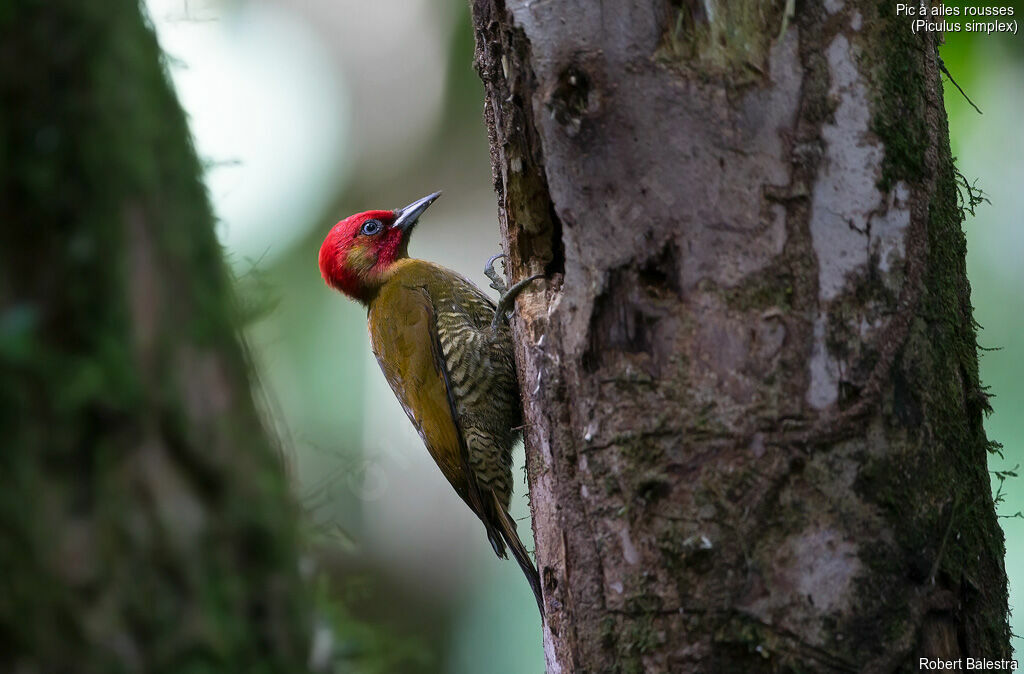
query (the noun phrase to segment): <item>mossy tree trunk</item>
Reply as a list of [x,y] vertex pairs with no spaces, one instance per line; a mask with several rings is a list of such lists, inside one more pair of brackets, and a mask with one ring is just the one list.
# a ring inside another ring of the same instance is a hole
[[13,0],[0,4],[0,426],[4,440],[0,460],[0,670],[7,672],[296,672],[305,664],[308,608],[298,580],[296,518],[278,457],[263,431],[252,397],[228,279],[184,116],[168,84],[156,42],[135,1]]
[[548,672],[915,671],[919,658],[1010,657],[1004,549],[990,491],[983,417],[988,401],[979,383],[956,171],[950,157],[935,35],[915,35],[889,0],[789,3],[566,0],[562,2],[474,0],[473,11],[500,218],[516,277],[545,270],[548,285],[519,299],[515,331],[527,423],[528,466],[538,562],[545,593]]

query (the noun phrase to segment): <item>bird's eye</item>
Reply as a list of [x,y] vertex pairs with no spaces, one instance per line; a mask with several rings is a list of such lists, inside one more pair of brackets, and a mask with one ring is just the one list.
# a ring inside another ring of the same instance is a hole
[[381,232],[383,228],[381,221],[374,219],[370,219],[363,224],[360,231],[362,235],[372,236]]

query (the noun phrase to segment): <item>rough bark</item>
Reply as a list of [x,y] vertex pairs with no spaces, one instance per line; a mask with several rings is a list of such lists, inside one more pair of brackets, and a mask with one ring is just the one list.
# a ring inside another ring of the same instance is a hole
[[249,388],[247,363],[237,338],[235,312],[211,214],[183,114],[168,85],[154,36],[144,23],[137,2],[15,1],[0,4],[0,421],[4,445],[0,457],[0,670],[7,672],[296,672],[305,665],[308,610],[298,577],[295,514],[278,457],[263,431]]
[[547,286],[520,298],[514,327],[527,424],[527,458],[538,562],[545,591],[548,672],[915,671],[919,657],[1010,657],[1003,541],[991,497],[982,417],[988,402],[980,385],[955,169],[950,156],[934,35],[913,35],[890,1],[779,3],[640,0],[473,0],[473,11],[500,220],[515,276],[545,271]]

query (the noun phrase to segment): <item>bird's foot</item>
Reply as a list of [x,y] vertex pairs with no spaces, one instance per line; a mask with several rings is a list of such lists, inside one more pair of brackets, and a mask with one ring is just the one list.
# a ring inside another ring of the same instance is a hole
[[499,294],[504,295],[508,288],[506,283],[495,269],[494,264],[498,258],[503,258],[503,263],[507,265],[507,255],[500,253],[491,257],[486,264],[484,270],[485,275],[491,280],[490,287],[497,291]]
[[509,287],[494,268],[494,262],[500,257],[507,261],[507,257],[503,254],[498,254],[489,259],[484,271],[491,281],[491,287],[501,293],[492,323],[492,328],[496,329],[502,321],[507,321],[507,314],[510,310],[516,298],[531,282],[543,278],[543,274],[536,274],[521,280]]

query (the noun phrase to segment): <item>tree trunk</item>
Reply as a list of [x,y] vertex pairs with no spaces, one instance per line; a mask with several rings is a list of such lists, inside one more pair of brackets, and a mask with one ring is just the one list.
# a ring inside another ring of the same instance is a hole
[[308,610],[298,577],[295,516],[279,460],[263,431],[249,388],[247,361],[236,337],[236,311],[184,116],[168,85],[156,41],[140,15],[137,2],[5,1],[0,11],[0,424],[3,431],[0,507],[0,670],[7,672],[296,672],[305,667]]
[[1003,539],[991,498],[982,415],[989,408],[978,374],[957,177],[950,155],[935,35],[914,35],[892,2],[757,3],[751,2],[473,0],[478,69],[484,82],[498,212],[515,276],[545,271],[547,287],[521,297],[514,328],[527,423],[528,466],[538,562],[545,594],[548,672],[915,671],[920,658],[1010,657]]

